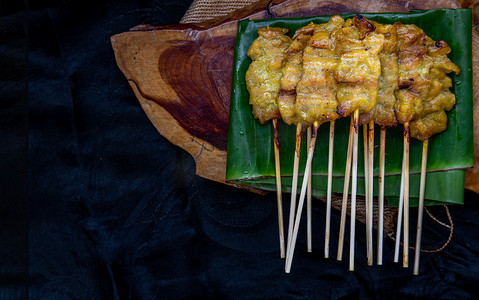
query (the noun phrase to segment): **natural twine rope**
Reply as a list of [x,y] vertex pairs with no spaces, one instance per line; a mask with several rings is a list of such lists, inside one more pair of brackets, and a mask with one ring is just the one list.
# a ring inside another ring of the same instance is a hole
[[[446,212],[450,225],[448,225],[440,221],[431,214],[427,208],[428,207],[424,207],[425,210],[428,215],[435,221],[439,224],[445,227],[450,229],[449,235],[447,239],[444,244],[440,247],[436,249],[430,250],[422,249],[419,251],[426,253],[434,253],[442,251],[450,242],[451,241],[453,236],[454,224],[448,208],[446,205],[443,205],[446,211]],[[394,233],[392,232],[388,234],[388,237],[395,241]],[[410,249],[415,250],[415,246],[409,246]],[[402,241],[401,244],[402,246]]]

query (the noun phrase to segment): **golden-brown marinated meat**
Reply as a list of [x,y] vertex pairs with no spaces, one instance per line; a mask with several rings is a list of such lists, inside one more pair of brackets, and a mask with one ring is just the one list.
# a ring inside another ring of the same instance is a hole
[[296,99],[296,87],[302,76],[302,61],[303,51],[307,45],[314,31],[315,24],[311,23],[306,26],[301,28],[296,31],[293,37],[293,41],[286,51],[286,56],[283,68],[282,69],[282,75],[278,99],[278,105],[283,121],[288,124],[296,124],[299,122],[305,122],[297,116],[295,107]]
[[385,127],[395,126],[397,122],[395,114],[394,107],[396,100],[394,93],[398,86],[398,63],[397,42],[398,40],[396,27],[394,25],[382,24],[372,22],[376,28],[376,32],[384,35],[384,42],[382,50],[379,53],[379,58],[381,66],[381,74],[379,78],[376,106],[368,113],[362,114],[360,116],[360,123],[364,124],[373,121],[380,126]]
[[444,110],[439,111],[433,112],[423,115],[421,118],[411,121],[410,126],[410,135],[415,138],[419,140],[423,141],[427,139],[433,135],[441,132],[447,129],[447,116]]
[[426,44],[427,38],[424,32],[419,28],[411,23],[407,25],[396,23],[398,35],[399,67],[399,86],[395,93],[397,101],[395,105],[396,119],[401,123],[406,123],[421,115],[423,108],[423,102],[429,94],[430,79],[429,73],[433,63],[433,59],[427,53],[427,48]]
[[337,95],[338,103],[337,112],[342,116],[348,116],[357,109],[362,113],[367,113],[371,111],[376,103],[378,88],[378,83],[381,72],[381,68],[379,55],[384,43],[384,35],[375,32],[375,27],[370,21],[359,15],[351,19],[347,20],[343,27],[338,32],[336,36],[336,52],[340,58],[339,62],[335,71],[335,77],[338,83],[337,90]]
[[445,41],[434,41],[428,37],[426,39],[427,51],[427,55],[431,57],[433,61],[432,67],[429,73],[430,86],[428,96],[424,99],[423,106],[423,110],[421,115],[410,123],[410,132],[412,137],[421,140],[427,139],[433,135],[446,130],[447,126],[447,117],[445,111],[451,110],[455,103],[455,95],[449,90],[452,85],[452,80],[446,74],[452,72],[459,74],[460,70],[446,55],[452,51]]
[[253,60],[246,73],[246,83],[250,96],[249,102],[252,106],[253,115],[258,119],[261,124],[265,124],[268,120],[280,117],[277,101],[280,82],[282,76],[281,69],[282,68],[286,50],[292,42],[291,38],[285,35],[288,31],[287,29],[271,27],[258,28],[259,37],[254,40],[247,53],[248,56]]
[[344,20],[339,16],[332,16],[328,23],[322,24],[315,26],[314,33],[304,50],[302,59],[303,63],[303,73],[296,89],[297,94],[295,107],[298,115],[304,122],[309,123],[317,122],[319,124],[337,119],[339,116],[336,112],[337,107],[336,90],[336,83],[334,77],[334,71],[338,63],[339,58],[335,51],[335,36],[338,29],[344,24]]

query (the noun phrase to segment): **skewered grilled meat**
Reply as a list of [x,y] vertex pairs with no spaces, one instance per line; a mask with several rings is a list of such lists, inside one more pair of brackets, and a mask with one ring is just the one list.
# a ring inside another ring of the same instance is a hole
[[335,72],[335,78],[338,82],[337,97],[339,104],[336,111],[342,116],[348,116],[357,109],[362,113],[368,113],[376,104],[379,77],[381,73],[381,69],[379,55],[384,43],[384,35],[374,32],[375,26],[369,21],[357,14],[353,19],[348,19],[342,28],[338,30],[336,42],[336,53],[340,56],[340,60]]
[[427,48],[426,43],[427,37],[421,29],[412,24],[404,25],[400,23],[396,23],[398,35],[399,65],[399,86],[395,96],[397,100],[395,105],[396,117],[400,123],[406,123],[420,116],[423,110],[423,102],[428,95],[430,83],[429,73],[433,63],[433,59],[427,54]]
[[246,83],[250,96],[249,102],[253,108],[253,114],[261,124],[265,124],[268,120],[281,117],[277,103],[279,87],[282,74],[280,69],[282,68],[286,50],[292,42],[291,38],[285,35],[288,31],[287,29],[272,27],[264,27],[258,29],[259,37],[254,40],[247,53],[247,54],[253,61],[250,65],[246,73]]
[[303,56],[303,73],[296,89],[297,95],[295,107],[298,115],[304,122],[309,123],[318,122],[319,125],[327,121],[331,121],[336,119],[340,116],[336,113],[337,104],[336,95],[336,85],[333,73],[337,65],[339,58],[335,51],[335,37],[336,33],[345,21],[339,16],[332,16],[328,23],[315,26],[314,33],[304,51]]
[[384,42],[382,50],[379,53],[379,58],[381,66],[381,74],[379,78],[377,100],[376,105],[369,113],[361,114],[360,117],[360,123],[364,124],[373,121],[380,126],[388,127],[397,125],[394,107],[396,100],[394,93],[398,86],[398,62],[397,43],[398,41],[397,30],[394,25],[380,24],[376,22],[372,22],[376,28],[376,32],[384,35]]
[[296,31],[293,37],[293,41],[286,51],[286,56],[284,66],[282,69],[282,75],[280,89],[278,97],[278,105],[283,121],[288,124],[296,124],[299,122],[305,122],[297,116],[295,107],[296,99],[296,88],[302,76],[302,60],[303,52],[309,41],[314,31],[316,24],[311,23],[306,26],[301,28]]
[[412,137],[421,140],[425,140],[434,135],[447,129],[447,117],[445,111],[451,110],[455,103],[455,95],[449,89],[452,85],[452,80],[445,74],[452,72],[459,74],[460,70],[446,55],[452,51],[445,41],[434,41],[427,36],[427,55],[432,58],[433,63],[430,72],[430,79],[429,92],[423,103],[423,110],[421,115],[410,123],[410,132]]

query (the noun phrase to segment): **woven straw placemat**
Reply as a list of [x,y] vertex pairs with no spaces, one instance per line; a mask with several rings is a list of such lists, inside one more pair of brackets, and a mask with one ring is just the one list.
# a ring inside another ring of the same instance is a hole
[[227,15],[235,10],[239,9],[254,3],[259,0],[194,0],[193,2],[179,23],[199,23],[211,19]]

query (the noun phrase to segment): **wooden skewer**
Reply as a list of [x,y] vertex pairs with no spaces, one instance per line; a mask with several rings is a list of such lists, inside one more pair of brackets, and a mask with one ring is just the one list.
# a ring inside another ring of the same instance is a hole
[[296,210],[297,187],[300,152],[301,143],[301,139],[302,123],[297,123],[296,134],[295,149],[293,169],[292,186],[291,194],[290,211],[289,220],[288,233],[287,252],[289,252],[293,230],[294,222],[294,217]]
[[402,170],[401,176],[400,191],[398,207],[398,214],[396,232],[395,251],[394,258],[394,262],[398,263],[399,261],[400,242],[402,229],[403,208],[404,206],[404,181],[405,167],[405,163],[406,159],[403,153]]
[[366,231],[367,257],[369,262],[369,243],[370,239],[368,227],[369,213],[369,183],[368,185],[369,178],[368,171],[369,173],[369,169],[368,158],[369,160],[368,151],[368,135],[367,124],[363,124],[362,129],[363,127],[363,145],[364,167],[365,199],[365,203],[366,225]]
[[422,223],[423,221],[424,199],[425,185],[426,176],[426,172],[428,149],[428,139],[423,141],[422,156],[421,170],[420,183],[420,190],[418,208],[418,220],[416,240],[415,257],[414,268],[414,272],[413,270],[414,275],[418,275],[419,273],[420,249],[421,247]]
[[335,122],[334,120],[330,122],[329,144],[328,163],[328,170],[327,193],[327,198],[326,215],[325,236],[324,257],[329,259],[330,228],[331,210],[332,194],[332,183],[333,163],[334,141]]
[[353,144],[352,167],[352,180],[351,203],[351,218],[350,241],[350,253],[349,270],[354,272],[354,264],[355,232],[356,210],[356,203],[357,181],[357,170],[358,148],[358,130],[359,112],[357,108],[354,113],[354,125]]
[[[312,189],[311,182],[311,171],[308,177],[307,196],[307,250],[308,252],[312,252],[312,206],[311,199],[312,201],[311,190]],[[309,145],[311,141],[311,127],[307,127],[307,145]],[[309,152],[309,148],[308,146],[308,150]]]
[[344,179],[343,194],[341,214],[340,228],[338,245],[337,260],[341,261],[342,259],[344,241],[345,225],[346,220],[347,206],[349,191],[349,184],[351,168],[352,149],[354,124],[353,118],[351,118],[348,142],[348,146],[346,163]]
[[385,151],[386,131],[386,127],[381,127],[380,135],[379,164],[379,177],[378,182],[379,180],[378,203],[378,220],[377,243],[377,264],[382,265],[383,244],[384,220],[384,190],[385,158]]
[[285,257],[285,250],[284,231],[283,220],[282,197],[281,177],[280,168],[279,145],[278,134],[278,130],[277,119],[272,119],[274,135],[274,143],[275,165],[277,196],[278,220],[279,230],[280,252],[280,257],[283,258]]
[[367,222],[368,240],[367,246],[368,256],[368,265],[373,265],[373,173],[374,151],[374,121],[370,121],[368,133],[369,133],[368,150],[369,155],[368,160],[368,182],[367,180],[368,186],[368,200],[367,198],[368,206],[367,204],[368,212],[367,216],[368,218]]
[[404,228],[403,237],[403,267],[408,267],[409,238],[409,122],[404,123],[404,148],[405,162],[404,185],[404,203],[403,214],[404,218],[403,223]]
[[[286,260],[285,272],[289,273],[291,269],[292,261],[299,228],[302,211],[303,208],[307,185],[308,180],[303,180],[303,181],[298,208],[296,214],[296,220],[294,224],[293,236],[290,242],[289,249],[287,253]],[[313,126],[313,130],[309,146],[307,160],[305,169],[304,178],[307,178],[311,172],[312,158],[314,153],[314,149],[319,125],[316,121]]]

